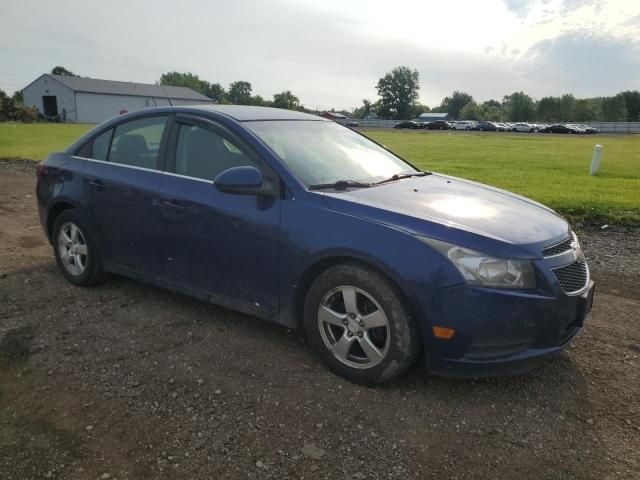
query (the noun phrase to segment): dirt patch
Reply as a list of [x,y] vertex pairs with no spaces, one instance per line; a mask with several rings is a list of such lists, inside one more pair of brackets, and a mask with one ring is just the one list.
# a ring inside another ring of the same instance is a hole
[[4,368],[25,362],[28,358],[30,354],[30,347],[34,334],[34,330],[32,326],[23,326],[25,327],[14,328],[7,331],[4,335],[0,337],[0,368]]
[[595,303],[584,332],[566,352],[525,376],[479,380],[452,380],[430,376],[417,364],[398,382],[381,388],[365,389],[331,375],[309,349],[301,335],[251,317],[119,277],[91,290],[73,287],[58,273],[45,237],[41,246],[25,247],[20,238],[38,236],[33,167],[0,163],[0,205],[10,205],[13,211],[1,210],[0,289],[0,335],[15,361],[0,370],[0,479],[50,478],[184,479],[289,479],[412,478],[573,479],[640,478],[640,364],[638,230],[584,229],[578,233],[598,284]]
[[47,420],[35,420],[31,417],[18,417],[12,416],[6,411],[0,411],[0,470],[3,474],[2,478],[23,480],[49,478],[64,478],[64,474],[68,469],[69,464],[76,461],[81,440],[75,435],[66,430],[60,429]]
[[22,236],[17,239],[18,244],[23,248],[29,249],[45,245],[45,241],[42,237],[30,236]]

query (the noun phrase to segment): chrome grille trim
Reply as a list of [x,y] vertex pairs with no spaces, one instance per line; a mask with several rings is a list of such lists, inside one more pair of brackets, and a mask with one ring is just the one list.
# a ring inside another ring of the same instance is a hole
[[588,285],[590,276],[588,267],[585,259],[582,258],[572,263],[552,269],[563,291],[568,295],[579,295]]
[[543,251],[543,257],[547,258],[559,255],[571,250],[574,248],[574,237],[572,236],[559,243],[546,247]]

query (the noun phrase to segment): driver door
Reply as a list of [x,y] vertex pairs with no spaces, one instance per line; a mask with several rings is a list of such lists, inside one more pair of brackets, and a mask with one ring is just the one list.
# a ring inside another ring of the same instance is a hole
[[279,306],[278,276],[279,268],[280,196],[241,195],[218,192],[213,181],[222,171],[236,166],[251,165],[261,170],[264,178],[273,178],[275,174],[254,152],[223,126],[208,120],[192,116],[175,116],[167,149],[168,164],[162,183],[160,205],[166,251],[167,278],[172,282],[211,295],[214,301],[240,303],[247,309],[276,313]]

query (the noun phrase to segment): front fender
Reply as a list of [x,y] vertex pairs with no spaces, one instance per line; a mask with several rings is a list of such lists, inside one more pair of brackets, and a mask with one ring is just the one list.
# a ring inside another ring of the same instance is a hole
[[316,265],[332,258],[341,259],[355,259],[369,264],[389,277],[407,297],[444,287],[460,284],[462,280],[458,271],[440,254],[411,234],[397,228],[329,209],[318,196],[311,195],[305,199],[286,201],[282,203],[282,256],[280,276],[281,308],[282,323],[293,326],[297,324],[297,304],[306,293],[303,288],[306,275]]

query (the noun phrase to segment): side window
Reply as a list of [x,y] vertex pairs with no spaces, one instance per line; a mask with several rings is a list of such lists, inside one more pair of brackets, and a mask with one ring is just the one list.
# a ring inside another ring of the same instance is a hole
[[109,146],[113,132],[113,130],[111,129],[107,131],[94,138],[92,145],[92,149],[90,158],[98,160],[106,161],[108,154]]
[[121,124],[116,127],[110,149],[108,158],[110,162],[151,169],[156,169],[160,145],[167,120],[167,116],[157,116],[155,117],[148,117],[131,121]]
[[243,147],[232,140],[209,129],[194,125],[179,124],[175,160],[175,173],[191,177],[209,180],[214,180],[218,174],[227,169],[238,166],[256,166],[255,162],[244,152]]

